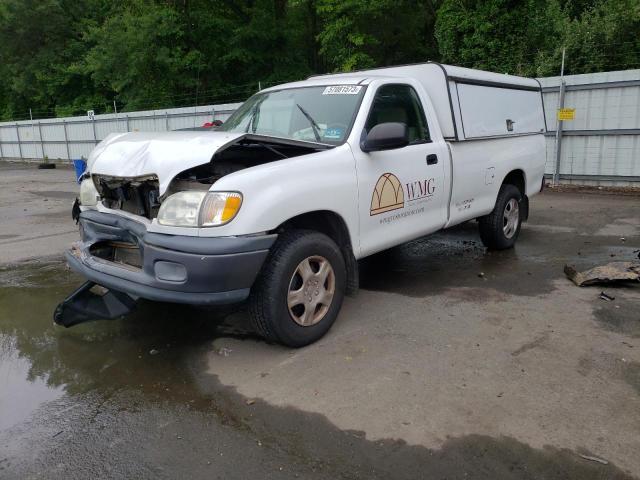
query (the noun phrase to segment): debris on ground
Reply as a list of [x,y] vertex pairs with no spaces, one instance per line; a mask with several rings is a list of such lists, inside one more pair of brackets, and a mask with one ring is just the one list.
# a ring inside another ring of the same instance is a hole
[[593,456],[580,454],[579,456],[584,459],[600,463],[604,465],[608,465],[609,463],[607,460]]
[[605,265],[598,266],[579,273],[574,266],[569,265],[565,265],[564,272],[568,278],[574,282],[578,286],[585,286],[597,284],[618,282],[623,281],[640,281],[640,263],[634,262],[612,262]]
[[156,355],[160,352],[159,351],[155,349],[151,349],[149,352],[150,355]]
[[609,295],[604,292],[601,292],[599,296],[600,299],[607,301],[612,301],[616,298]]
[[222,347],[217,350],[217,354],[221,356],[228,357],[232,351],[231,349],[223,347]]

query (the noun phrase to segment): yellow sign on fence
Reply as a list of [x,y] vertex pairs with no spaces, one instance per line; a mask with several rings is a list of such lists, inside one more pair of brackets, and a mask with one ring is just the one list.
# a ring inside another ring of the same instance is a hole
[[574,120],[575,118],[575,108],[563,108],[558,110],[558,120],[566,121],[567,120]]

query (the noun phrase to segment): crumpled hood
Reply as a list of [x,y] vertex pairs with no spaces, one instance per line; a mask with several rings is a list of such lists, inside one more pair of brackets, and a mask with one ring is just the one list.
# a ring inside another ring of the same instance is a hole
[[99,174],[120,177],[136,177],[154,174],[159,178],[159,194],[163,195],[173,178],[183,171],[209,162],[214,153],[246,134],[210,131],[176,131],[172,132],[153,133],[135,132],[110,135],[97,145],[90,155],[87,164],[87,170],[92,174]]

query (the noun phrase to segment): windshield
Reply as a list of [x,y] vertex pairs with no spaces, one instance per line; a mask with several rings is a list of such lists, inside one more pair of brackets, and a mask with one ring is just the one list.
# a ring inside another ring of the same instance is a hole
[[365,86],[355,85],[335,85],[327,86],[293,88],[256,94],[241,105],[219,130],[240,133],[251,133],[326,144],[337,145],[344,143],[349,132],[365,90]]

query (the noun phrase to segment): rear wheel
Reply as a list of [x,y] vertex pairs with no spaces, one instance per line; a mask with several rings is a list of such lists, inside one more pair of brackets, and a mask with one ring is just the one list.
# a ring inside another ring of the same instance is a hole
[[521,208],[523,199],[522,193],[516,186],[508,184],[503,184],[498,195],[494,209],[490,214],[480,218],[479,223],[480,236],[483,243],[487,248],[498,250],[512,248],[517,239],[521,228],[523,208]]
[[337,245],[327,235],[307,230],[295,230],[284,233],[280,236],[266,261],[262,271],[252,289],[249,302],[249,311],[254,328],[268,340],[280,343],[291,347],[301,347],[317,341],[330,329],[338,314],[343,300],[346,280],[346,271],[344,259]]

